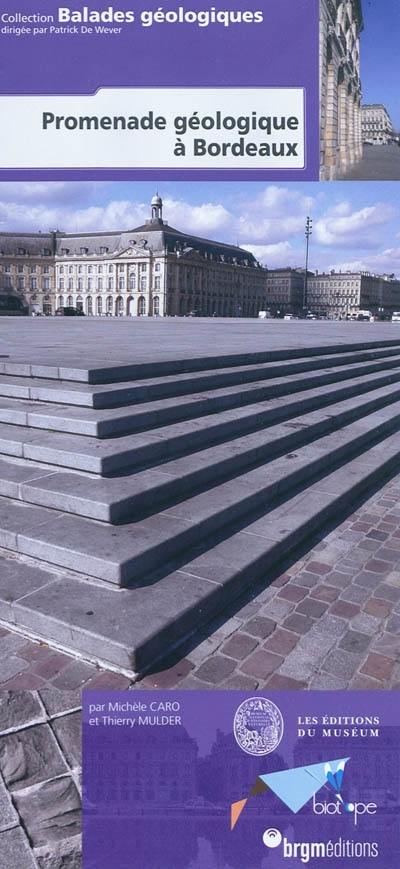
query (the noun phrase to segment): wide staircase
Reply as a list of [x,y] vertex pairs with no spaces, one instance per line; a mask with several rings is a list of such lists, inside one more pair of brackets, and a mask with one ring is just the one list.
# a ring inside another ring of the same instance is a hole
[[222,356],[154,364],[72,369],[16,364],[3,359],[0,368],[0,547],[10,551],[0,558],[0,621],[28,634],[109,667],[136,673],[143,672],[232,604],[256,582],[268,583],[282,560],[334,520],[339,520],[355,501],[400,468],[400,336],[399,340],[226,357]]

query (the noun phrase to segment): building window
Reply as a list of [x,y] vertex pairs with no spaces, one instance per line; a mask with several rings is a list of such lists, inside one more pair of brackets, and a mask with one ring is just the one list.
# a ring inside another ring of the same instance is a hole
[[88,253],[88,248],[84,247],[81,247],[80,250],[81,255],[87,255]]
[[30,289],[32,290],[36,290],[37,288],[37,279],[34,277],[30,279]]
[[103,290],[103,280],[104,279],[100,278],[98,280],[98,290]]
[[88,273],[91,274],[93,273],[93,266],[89,265],[91,266],[88,266]]
[[50,279],[48,278],[44,278],[43,281],[43,289],[45,290],[49,290],[50,288]]
[[123,299],[120,295],[116,300],[115,310],[116,316],[122,316],[123,314]]
[[102,298],[99,296],[96,301],[96,311],[98,316],[100,316],[102,313]]
[[98,267],[98,272],[99,274],[103,273],[103,267],[104,266],[100,265]]
[[112,296],[108,296],[106,302],[106,307],[107,313],[112,313],[113,305],[113,300]]
[[61,278],[59,280],[59,289],[62,290],[64,289],[64,280],[65,279]]
[[71,264],[68,269],[69,274],[72,274],[73,272],[73,267]]
[[27,252],[25,248],[18,248],[18,252],[17,250],[18,255],[23,256],[21,255],[26,255]]
[[114,288],[114,281],[112,277],[111,276],[108,280],[108,288],[109,290],[113,290]]
[[64,297],[62,296],[61,295],[58,299],[57,303],[57,307],[60,308],[64,307]]
[[140,263],[140,271],[142,272],[146,272],[147,270],[147,263]]
[[160,312],[160,300],[158,296],[155,296],[153,302],[153,312],[154,316],[158,316]]
[[109,264],[108,269],[109,272],[113,272],[113,265],[111,264]]
[[155,288],[156,290],[160,290],[161,288],[161,277],[159,276],[155,278]]
[[69,290],[73,290],[73,279],[71,278],[69,278],[68,283],[68,288]]
[[78,310],[83,310],[83,299],[81,295],[78,295],[77,297],[76,306]]
[[62,264],[59,269],[60,274],[63,274],[64,272],[64,267]]
[[90,316],[93,315],[93,306],[92,297],[90,296],[88,296],[86,300],[86,314]]
[[32,273],[36,273],[37,267],[36,269],[36,265],[32,265],[30,268],[30,272]]
[[73,298],[71,295],[67,297],[67,307],[73,307]]
[[144,276],[140,278],[140,289],[143,290],[141,291],[146,290],[147,286],[147,278],[148,277]]
[[92,278],[88,278],[88,283],[87,281],[88,286],[88,290],[92,290],[93,286],[93,280]]
[[24,278],[19,276],[17,286],[18,290],[23,290],[24,288]]
[[100,247],[100,254],[104,255],[104,254],[108,253],[108,247]]
[[161,263],[157,261],[155,264],[155,270],[156,272],[160,272],[161,270]]
[[138,315],[143,317],[146,313],[146,301],[144,297],[140,295],[138,302]]
[[24,269],[24,266],[22,265],[18,265],[18,273],[23,273]]
[[129,289],[131,290],[135,290],[136,288],[136,277],[135,273],[131,273],[129,279]]
[[124,277],[119,277],[118,284],[118,289],[120,290],[124,290],[125,288],[125,281]]
[[82,265],[79,265],[78,270],[78,274],[82,274],[83,270],[83,269]]
[[48,266],[44,266],[43,269],[43,273],[45,274],[49,274],[50,272],[50,267]]
[[78,280],[78,290],[83,290],[83,279],[81,278],[79,279]]

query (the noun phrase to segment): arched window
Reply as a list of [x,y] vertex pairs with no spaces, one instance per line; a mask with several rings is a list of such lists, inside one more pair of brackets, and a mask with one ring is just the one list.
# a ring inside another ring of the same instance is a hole
[[57,302],[57,307],[60,308],[64,307],[64,298],[63,296],[59,296]]
[[91,295],[86,298],[86,314],[90,316],[93,315],[93,303]]
[[83,310],[83,299],[81,295],[78,295],[77,298],[76,302],[76,306],[78,310]]
[[143,317],[146,313],[146,299],[142,296],[140,296],[138,302],[138,315]]
[[96,301],[96,311],[98,316],[100,316],[102,313],[102,306],[103,308],[102,302],[102,298],[99,296]]
[[73,298],[72,296],[68,296],[67,299],[67,307],[73,307]]
[[134,298],[130,295],[127,300],[127,316],[134,316]]
[[112,313],[113,307],[113,300],[112,296],[108,296],[106,302],[106,309],[107,313]]
[[155,316],[159,316],[160,312],[160,301],[159,296],[155,296],[153,300],[153,315]]
[[116,300],[115,308],[115,312],[116,316],[122,316],[124,312],[123,305],[123,298],[119,295]]
[[78,269],[78,273],[81,274],[82,274],[83,270],[83,269],[82,265],[79,265]]
[[88,273],[91,274],[93,273],[93,266],[90,265],[88,268]]
[[68,269],[69,274],[72,274],[73,272],[73,267],[71,264]]

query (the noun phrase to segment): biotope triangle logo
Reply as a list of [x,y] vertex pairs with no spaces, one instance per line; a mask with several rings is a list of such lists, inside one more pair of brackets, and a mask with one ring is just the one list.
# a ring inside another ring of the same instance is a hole
[[[250,790],[249,796],[231,804],[231,831],[235,827],[250,797],[258,796],[270,790],[294,813],[298,812],[323,788],[327,788],[329,792],[335,796],[337,804],[343,806],[343,810],[347,812],[354,812],[356,807],[353,803],[345,803],[341,795],[345,767],[350,758],[347,757],[320,763],[298,767],[292,769],[260,775]],[[324,810],[316,813],[323,814]],[[332,814],[328,810],[325,814]]]

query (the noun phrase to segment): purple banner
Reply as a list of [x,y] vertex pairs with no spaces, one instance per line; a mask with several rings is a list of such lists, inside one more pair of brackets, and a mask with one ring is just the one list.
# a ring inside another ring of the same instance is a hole
[[84,692],[84,869],[276,869],[280,867],[348,867],[396,869],[400,858],[399,782],[400,778],[400,711],[388,692],[280,692],[264,693],[172,691]]
[[[143,179],[153,177],[175,179],[267,179],[316,180],[319,172],[318,0],[263,0],[255,3],[209,4],[196,0],[187,5],[174,2],[163,6],[128,0],[96,7],[55,3],[51,0],[19,0],[17,11],[14,4],[4,4],[0,14],[0,95],[92,95],[102,88],[252,88],[293,88],[305,90],[305,169],[247,169],[202,168],[196,171],[172,168],[163,170],[141,169],[59,169],[3,168],[0,172],[0,180],[36,178],[117,178]],[[26,148],[29,149],[29,130],[26,130]]]

